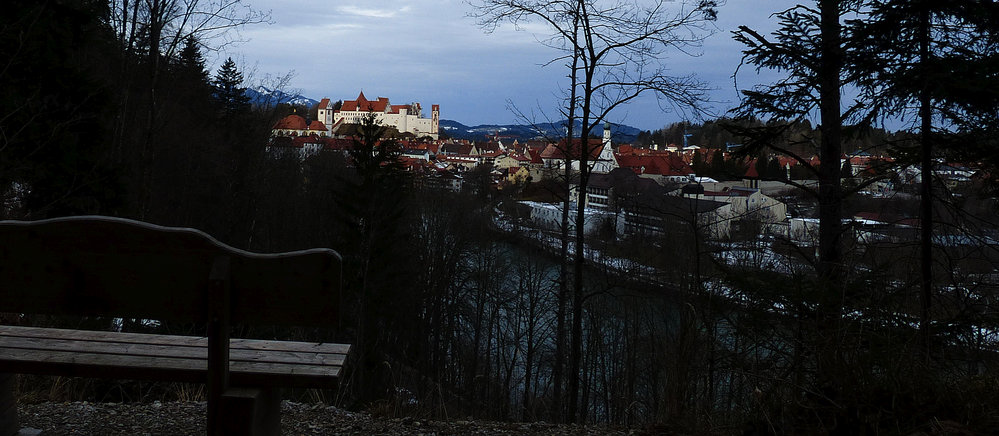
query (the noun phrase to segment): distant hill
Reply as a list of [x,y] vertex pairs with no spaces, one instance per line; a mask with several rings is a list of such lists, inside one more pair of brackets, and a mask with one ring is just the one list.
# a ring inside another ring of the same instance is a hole
[[[453,138],[459,139],[480,140],[490,137],[497,133],[501,136],[512,137],[522,140],[537,138],[554,138],[564,136],[564,126],[554,123],[547,123],[539,124],[536,128],[532,126],[515,124],[499,125],[486,124],[470,127],[454,120],[440,120],[440,128]],[[633,143],[641,130],[630,126],[618,124],[612,124],[611,130],[612,134],[612,140],[617,143]],[[599,136],[604,133],[601,127],[598,131],[590,133]],[[579,129],[580,124],[578,122],[575,129]]]
[[254,88],[247,88],[245,93],[250,99],[250,103],[255,106],[272,106],[283,103],[300,106],[311,107],[319,102],[313,99],[296,94],[294,95],[288,94],[280,90],[272,90],[263,86],[259,86]]

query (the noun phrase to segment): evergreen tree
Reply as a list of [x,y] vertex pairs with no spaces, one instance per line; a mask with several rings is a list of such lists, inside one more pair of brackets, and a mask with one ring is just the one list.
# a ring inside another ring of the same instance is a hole
[[692,158],[691,167],[695,173],[699,176],[704,176],[709,169],[708,166],[705,162],[703,153],[699,152],[695,152]]
[[[409,270],[410,245],[398,243],[406,239],[404,220],[408,184],[399,159],[401,147],[395,140],[384,138],[389,129],[370,115],[362,119],[349,154],[352,170],[339,179],[335,194],[338,211],[345,227],[352,230],[345,237],[343,248],[345,270],[354,272],[347,279],[345,288],[352,304],[357,328],[352,353],[356,365],[351,384],[355,390],[357,400],[364,404],[385,398],[392,384],[383,363],[403,328],[399,326],[411,321],[416,314],[408,310],[417,303],[409,304],[415,294],[400,293],[411,278]],[[396,344],[401,350],[406,344]]]
[[[798,383],[811,385],[805,389],[820,393],[820,400],[813,406],[817,414],[843,423],[840,428],[845,434],[856,433],[848,417],[856,403],[844,393],[850,388],[845,382],[860,364],[843,341],[850,326],[844,323],[844,310],[856,303],[848,288],[848,273],[844,259],[843,190],[840,163],[845,125],[864,111],[864,101],[843,101],[843,88],[856,79],[848,75],[853,53],[847,39],[854,24],[843,16],[858,14],[862,6],[861,0],[816,0],[813,7],[798,5],[776,14],[780,27],[769,38],[743,25],[735,33],[735,39],[745,45],[743,62],[764,69],[786,72],[786,77],[774,83],[742,91],[744,98],[736,113],[743,118],[756,117],[771,118],[767,125],[743,129],[736,133],[747,138],[743,148],[747,154],[767,149],[796,159],[818,178],[818,188],[799,186],[818,201],[819,235],[813,279],[800,285],[815,287],[806,291],[794,290],[799,319],[811,320],[798,326],[794,365]],[[817,114],[819,118],[819,137],[807,142],[816,145],[821,164],[816,167],[808,166],[808,158],[779,145],[792,133],[796,125]]]
[[169,79],[169,87],[177,99],[187,102],[187,106],[191,111],[196,112],[195,117],[204,117],[203,110],[208,110],[214,93],[214,86],[205,65],[205,61],[201,53],[198,40],[193,36],[189,36],[185,41],[182,49],[171,63],[171,69],[174,74]]
[[222,105],[223,112],[226,117],[231,117],[244,111],[248,108],[250,100],[246,93],[246,87],[242,86],[244,79],[242,72],[238,71],[235,63],[230,56],[219,69],[216,74],[214,82],[215,90],[215,98]]
[[945,2],[921,0],[892,0],[872,3],[869,19],[858,27],[855,44],[862,48],[856,76],[865,77],[863,90],[876,102],[881,115],[888,117],[906,116],[912,107],[917,108],[919,161],[922,183],[920,190],[921,289],[920,332],[922,349],[928,354],[930,350],[930,308],[933,297],[932,251],[934,203],[946,195],[933,191],[933,164],[940,151],[953,151],[965,158],[992,160],[995,164],[995,138],[999,123],[999,36],[999,5],[992,1],[972,0],[952,0]]
[[179,54],[177,61],[177,69],[183,74],[198,78],[205,83],[208,84],[208,73],[205,65],[205,61],[200,51],[197,39],[193,35],[187,37],[183,47]]

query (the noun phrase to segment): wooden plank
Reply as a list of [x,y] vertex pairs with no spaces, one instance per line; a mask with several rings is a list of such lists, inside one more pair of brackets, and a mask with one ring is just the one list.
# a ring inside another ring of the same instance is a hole
[[231,339],[230,346],[233,350],[239,349],[265,351],[299,352],[343,355],[347,355],[351,347],[349,344],[327,343],[319,343],[280,341],[245,339]]
[[[207,339],[203,337],[176,335],[162,335],[78,330],[12,326],[0,326],[0,341],[3,337],[46,338],[55,338],[71,340],[158,345],[179,346],[207,347]],[[278,341],[254,339],[246,339],[232,338],[230,342],[230,350],[252,350],[298,352],[332,354],[347,354],[350,348],[348,344],[301,342],[293,341]]]
[[53,337],[85,341],[96,341],[130,343],[139,343],[173,345],[198,345],[205,346],[206,338],[197,336],[144,334],[140,333],[130,333],[84,330],[18,326],[8,326],[0,325],[0,337],[48,338]]
[[[169,357],[189,359],[207,359],[207,348],[203,346],[176,346],[130,343],[117,343],[56,339],[22,338],[8,337],[0,339],[0,346],[11,349],[30,350],[41,352],[50,351],[62,351],[78,353],[151,357]],[[264,363],[276,363],[292,365],[343,365],[345,354],[269,351],[239,349],[231,351],[231,360]]]
[[[143,356],[94,354],[46,350],[40,351],[0,347],[0,371],[49,375],[181,381],[204,383],[207,379],[207,360],[158,356]],[[241,384],[251,380],[255,383],[268,386],[309,387],[335,386],[341,367],[336,365],[296,365],[239,361],[230,363],[231,376],[234,384]]]

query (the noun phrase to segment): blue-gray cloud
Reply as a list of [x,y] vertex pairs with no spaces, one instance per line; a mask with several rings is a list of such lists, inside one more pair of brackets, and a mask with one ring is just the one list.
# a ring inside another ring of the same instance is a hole
[[[362,1],[330,3],[299,0],[257,0],[250,3],[255,9],[272,10],[273,25],[261,25],[243,29],[240,35],[250,41],[226,49],[229,53],[256,65],[259,73],[280,74],[294,69],[296,76],[291,86],[314,98],[353,99],[362,88],[369,97],[384,96],[395,102],[421,101],[424,105],[441,104],[443,117],[469,124],[517,121],[507,107],[508,99],[524,110],[543,110],[554,117],[565,73],[560,65],[541,66],[560,54],[537,42],[547,37],[543,25],[528,25],[519,30],[504,25],[488,35],[476,25],[466,4],[442,0],[405,1],[401,0]],[[791,0],[731,0],[720,10],[717,33],[706,40],[698,58],[674,52],[666,62],[675,75],[695,73],[719,89],[712,96],[730,106],[737,97],[731,76],[739,62],[740,49],[728,33],[742,23],[769,32],[774,26],[768,16],[795,3]],[[645,129],[657,129],[677,115],[663,114],[654,99],[647,98],[621,109],[614,119]],[[740,74],[740,84],[756,81],[754,74]]]

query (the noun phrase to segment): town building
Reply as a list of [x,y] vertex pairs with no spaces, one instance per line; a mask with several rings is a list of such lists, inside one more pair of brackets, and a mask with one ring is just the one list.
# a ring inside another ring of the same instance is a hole
[[572,170],[579,171],[581,158],[585,149],[587,159],[591,169],[591,173],[608,173],[619,166],[615,157],[611,140],[610,123],[605,124],[602,139],[590,138],[586,141],[586,146],[582,146],[583,142],[580,138],[573,138],[571,142],[563,138],[558,144],[548,144],[540,154],[546,169],[553,170],[561,170],[568,156]]
[[[678,229],[697,229],[703,236],[714,239],[723,239],[730,236],[733,213],[732,203],[671,195],[668,188],[648,178],[641,177],[628,168],[618,168],[606,174],[594,174],[589,181],[583,199],[585,209],[594,213],[615,215],[615,220],[604,220],[614,224],[617,235],[664,235]],[[579,185],[573,185],[570,190],[570,198],[573,203],[580,200]]]
[[304,118],[296,114],[291,114],[279,120],[272,128],[271,136],[286,136],[291,137],[310,136],[325,137],[329,136],[329,128],[325,125],[317,120],[310,123]]

